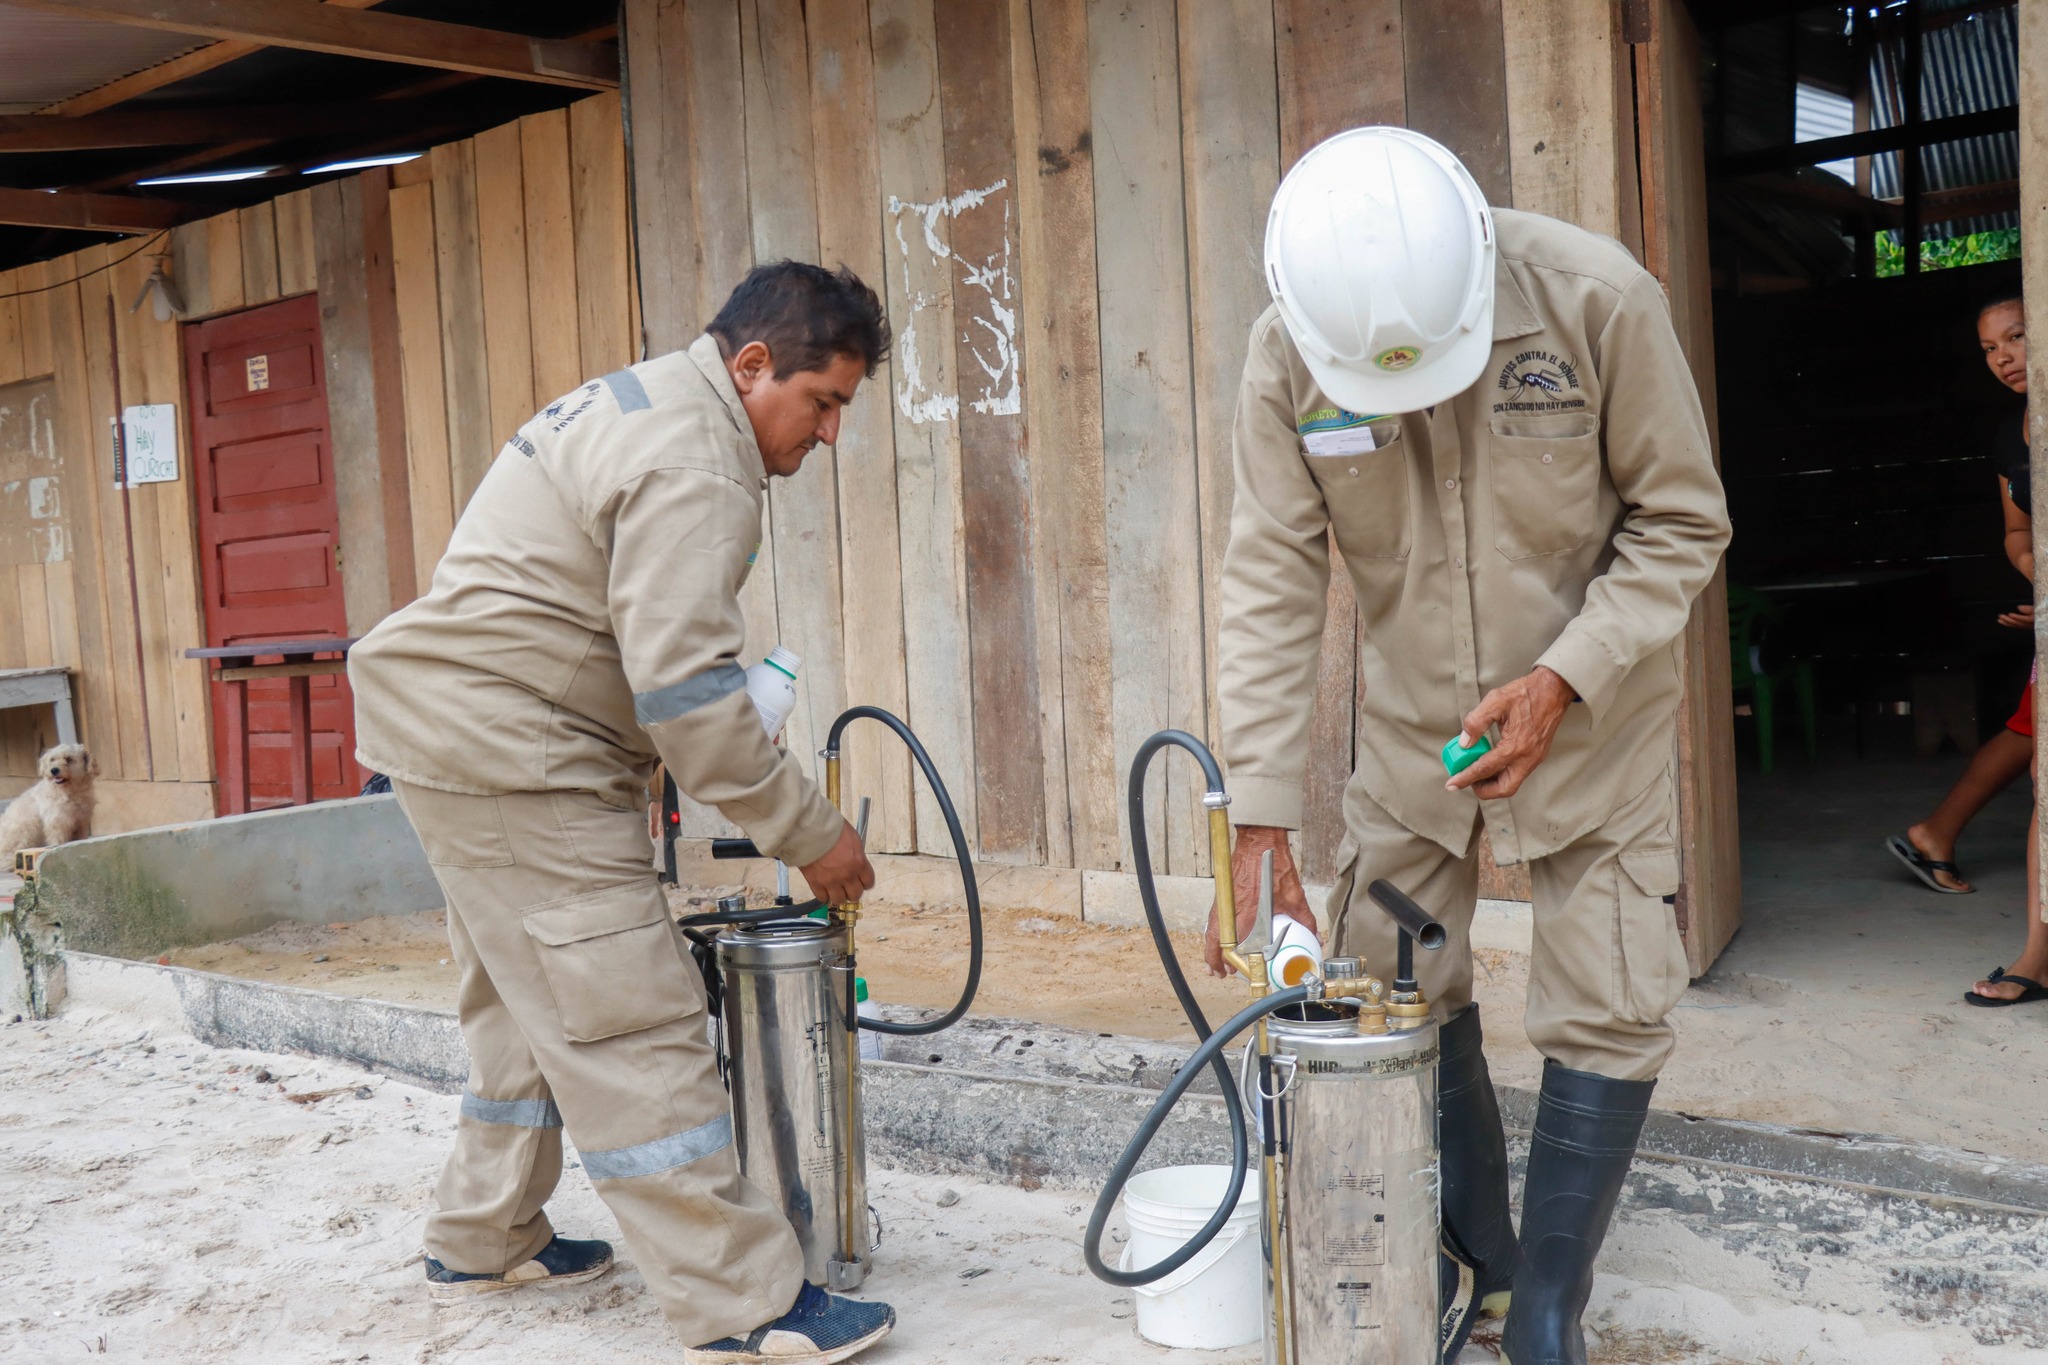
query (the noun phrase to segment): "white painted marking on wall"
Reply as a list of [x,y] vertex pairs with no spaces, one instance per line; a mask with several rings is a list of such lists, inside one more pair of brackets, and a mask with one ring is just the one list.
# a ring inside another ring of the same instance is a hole
[[987,209],[990,199],[1009,187],[1005,178],[989,186],[930,203],[906,202],[893,195],[888,200],[910,313],[896,328],[897,402],[902,413],[915,423],[955,420],[959,414],[962,394],[948,382],[943,355],[927,351],[918,327],[921,315],[943,302],[937,296],[910,288],[911,241],[904,220],[915,217],[920,229],[918,246],[933,262],[959,268],[952,302],[962,329],[959,340],[979,372],[969,407],[986,415],[1013,415],[1021,412],[1021,382],[1011,268],[1012,247],[1009,196],[1002,196],[1003,227],[1001,252],[976,263],[955,253],[941,227],[967,213]]

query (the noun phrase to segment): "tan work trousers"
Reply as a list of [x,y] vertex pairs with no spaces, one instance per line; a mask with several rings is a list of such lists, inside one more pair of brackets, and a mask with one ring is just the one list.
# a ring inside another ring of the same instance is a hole
[[[1555,853],[1530,862],[1535,921],[1525,1020],[1527,1036],[1543,1055],[1571,1069],[1621,1080],[1656,1078],[1676,1041],[1667,1017],[1688,984],[1689,968],[1672,901],[1679,886],[1674,787],[1667,772],[1593,831]],[[1332,954],[1363,955],[1370,974],[1392,981],[1397,939],[1393,922],[1366,894],[1372,881],[1386,878],[1444,924],[1448,941],[1437,951],[1415,950],[1417,976],[1427,997],[1452,1014],[1472,1000],[1473,974],[1470,933],[1477,897],[1477,829],[1469,854],[1461,859],[1402,825],[1354,784],[1346,796],[1347,839],[1329,904]]]
[[453,959],[460,971],[459,1017],[472,1062],[453,1151],[442,1172],[424,1235],[427,1253],[458,1272],[490,1274],[517,1267],[554,1235],[542,1208],[560,1176],[564,1124],[594,1185],[619,1222],[626,1248],[682,1340],[692,1346],[747,1332],[787,1311],[800,1289],[803,1261],[794,1233],[772,1201],[738,1173],[729,1106],[710,1043],[701,980],[655,878],[644,812],[618,809],[583,791],[467,796],[393,782],[446,896]]

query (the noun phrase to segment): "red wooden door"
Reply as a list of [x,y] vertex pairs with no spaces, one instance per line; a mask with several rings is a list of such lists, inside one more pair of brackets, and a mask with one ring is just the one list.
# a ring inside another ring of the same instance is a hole
[[[308,295],[185,327],[184,336],[207,645],[216,647],[261,640],[299,640],[347,635],[339,559],[338,512],[316,297]],[[282,679],[248,683],[251,807],[257,809],[291,803],[289,684]],[[311,677],[314,799],[354,796],[363,780],[354,761],[353,702],[343,675]],[[225,810],[231,686],[215,682],[212,691],[216,763]]]

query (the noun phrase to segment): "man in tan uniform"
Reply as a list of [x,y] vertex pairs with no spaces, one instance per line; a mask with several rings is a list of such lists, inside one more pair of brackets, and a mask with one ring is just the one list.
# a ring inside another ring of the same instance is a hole
[[[1425,991],[1447,1013],[1440,1078],[1445,1241],[1471,1273],[1463,1285],[1447,1257],[1445,1360],[1454,1358],[1476,1309],[1507,1310],[1503,1354],[1516,1365],[1584,1365],[1580,1325],[1592,1268],[1674,1033],[1666,1018],[1689,978],[1672,902],[1680,882],[1673,765],[1681,633],[1730,536],[1701,406],[1659,285],[1615,242],[1537,215],[1488,208],[1450,153],[1405,129],[1359,129],[1312,150],[1276,196],[1266,249],[1276,302],[1253,327],[1235,424],[1235,505],[1221,588],[1220,707],[1236,825],[1233,873],[1248,910],[1262,851],[1275,852],[1279,909],[1314,926],[1285,839],[1302,822],[1303,780],[1333,538],[1353,586],[1362,624],[1359,744],[1330,909],[1335,946],[1389,969],[1395,929],[1364,897],[1373,879],[1387,878],[1443,920],[1451,941],[1418,962]],[[1508,1210],[1505,1145],[1480,1043],[1469,941],[1482,829],[1501,864],[1527,863],[1536,901],[1526,1032],[1547,1058],[1518,1249]],[[1493,751],[1447,782],[1444,744],[1498,730]]]
[[739,1175],[699,977],[656,881],[644,813],[647,781],[658,756],[684,791],[740,824],[764,852],[799,867],[814,894],[836,904],[856,901],[874,879],[857,836],[791,755],[772,746],[745,690],[739,592],[757,556],[766,478],[794,474],[811,448],[836,439],[840,411],[887,352],[888,328],[875,294],[850,273],[786,262],[755,269],[692,346],[591,381],[548,406],[511,438],[463,513],[427,595],[382,622],[350,655],[361,763],[390,776],[444,889],[471,1069],[456,1136],[425,1231],[428,1277],[437,1295],[593,1278],[611,1264],[608,1245],[556,1238],[542,1208],[560,1174],[564,1127],[694,1365],[771,1358],[816,1364],[844,1359],[888,1333],[894,1311],[805,1285],[796,1235],[771,1201]]

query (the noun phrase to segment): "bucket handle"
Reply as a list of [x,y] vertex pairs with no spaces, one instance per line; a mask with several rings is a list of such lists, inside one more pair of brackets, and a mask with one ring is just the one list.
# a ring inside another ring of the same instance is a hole
[[[1171,1273],[1154,1282],[1133,1287],[1137,1294],[1152,1297],[1164,1296],[1178,1291],[1216,1265],[1247,1233],[1257,1220],[1250,1220],[1233,1227],[1228,1226],[1195,1256]],[[1126,1271],[1132,1269],[1132,1243],[1126,1242],[1118,1269]]]

